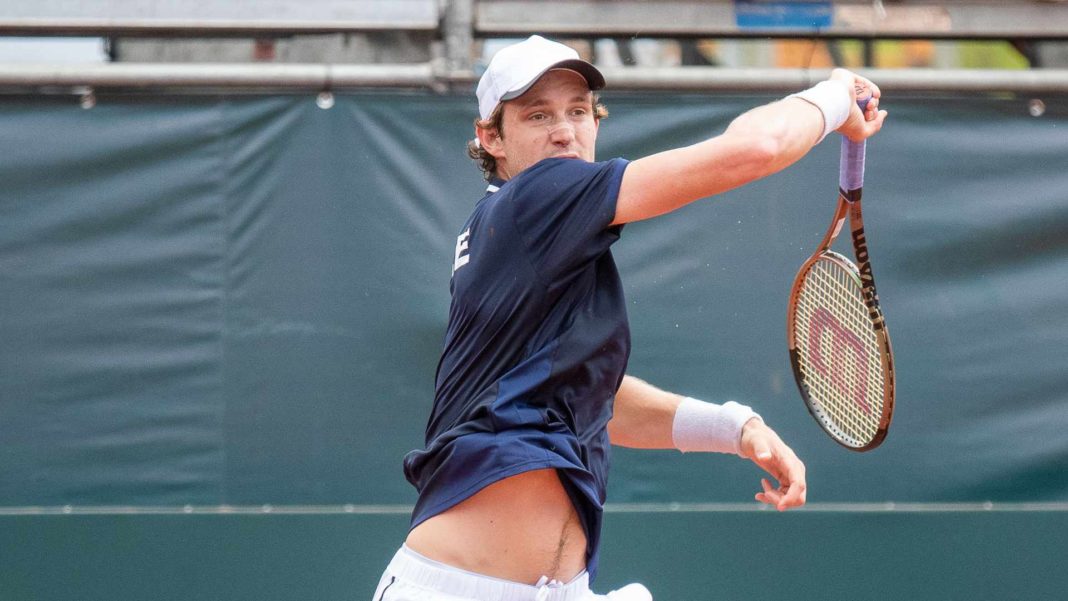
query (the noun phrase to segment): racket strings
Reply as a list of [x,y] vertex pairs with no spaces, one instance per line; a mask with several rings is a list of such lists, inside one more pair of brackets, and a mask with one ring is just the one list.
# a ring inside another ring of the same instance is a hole
[[795,324],[795,337],[801,373],[809,394],[811,404],[819,419],[843,442],[852,446],[864,446],[874,438],[878,430],[883,410],[884,377],[878,340],[872,327],[858,277],[836,261],[821,257],[809,269],[798,295]]

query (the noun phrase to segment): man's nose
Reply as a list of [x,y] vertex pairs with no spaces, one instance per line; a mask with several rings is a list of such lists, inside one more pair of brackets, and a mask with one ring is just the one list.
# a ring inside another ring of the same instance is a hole
[[551,142],[555,144],[569,144],[574,140],[575,134],[573,125],[565,120],[553,124],[550,128],[549,134]]

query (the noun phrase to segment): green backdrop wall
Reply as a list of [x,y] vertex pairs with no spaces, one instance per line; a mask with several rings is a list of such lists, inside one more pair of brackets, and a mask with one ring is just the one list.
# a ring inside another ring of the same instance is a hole
[[[90,111],[63,97],[0,97],[0,599],[129,598],[365,599],[404,531],[404,510],[415,498],[399,467],[404,452],[421,444],[448,303],[447,291],[455,234],[485,184],[464,153],[475,105],[466,95],[366,93],[339,96],[333,109],[321,110],[310,96],[102,96]],[[1068,312],[1068,98],[1045,96],[1046,114],[1030,117],[1026,97],[886,97],[887,128],[869,143],[865,209],[870,246],[897,358],[898,402],[894,426],[883,448],[865,455],[850,454],[821,435],[797,397],[785,349],[785,301],[795,270],[818,241],[834,208],[838,144],[830,139],[787,172],[653,221],[629,225],[614,250],[628,295],[634,342],[630,371],[660,386],[709,400],[735,399],[754,405],[807,462],[812,510],[778,517],[747,505],[760,483],[755,467],[732,458],[615,450],[601,590],[640,575],[660,600],[727,594],[772,599],[776,588],[763,585],[779,568],[807,582],[796,598],[825,598],[844,583],[878,583],[848,590],[850,598],[956,598],[1004,598],[990,579],[1036,595],[1068,588],[1063,544],[1068,496]],[[612,116],[602,124],[598,156],[634,158],[716,134],[734,115],[771,97],[605,94]],[[846,538],[850,549],[881,545],[870,564],[839,547]],[[929,571],[932,589],[908,576]],[[218,512],[267,505],[281,510]]]

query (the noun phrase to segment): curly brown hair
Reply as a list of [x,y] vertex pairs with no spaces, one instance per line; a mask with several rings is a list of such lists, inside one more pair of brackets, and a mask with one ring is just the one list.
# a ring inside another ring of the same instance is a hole
[[[476,162],[484,177],[488,181],[497,174],[497,160],[479,144],[477,138],[467,141],[467,155]],[[488,119],[484,120],[476,118],[474,124],[476,128],[496,130],[499,137],[504,138],[503,125],[503,109],[504,103],[500,103]],[[592,100],[594,108],[594,118],[598,121],[607,117],[609,113],[605,105],[599,102],[599,97],[595,94]]]

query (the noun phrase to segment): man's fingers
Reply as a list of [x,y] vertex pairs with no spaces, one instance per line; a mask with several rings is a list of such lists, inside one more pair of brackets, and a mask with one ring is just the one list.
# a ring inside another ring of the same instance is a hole
[[807,484],[804,464],[790,452],[788,465],[786,467],[787,474],[785,478],[779,480],[783,485],[784,497],[780,509],[785,509],[791,507],[798,507],[806,503]]
[[868,79],[845,69],[837,68],[832,71],[830,79],[843,82],[851,89],[855,101],[856,88],[866,88],[871,95],[871,99],[865,109],[861,110],[858,105],[856,112],[851,112],[851,116],[839,131],[855,142],[861,142],[879,131],[886,116],[886,111],[880,110],[881,89],[874,83]]
[[766,479],[761,479],[761,482],[764,492],[756,494],[756,499],[761,502],[778,507],[782,500],[782,494],[777,490],[771,486],[770,482]]
[[791,507],[800,505],[795,499],[791,499],[788,495],[781,490],[773,489],[764,481],[765,492],[756,494],[755,497],[758,501],[774,507],[779,511],[783,511]]
[[775,480],[761,478],[762,491],[755,494],[755,500],[773,506],[780,511],[805,504],[805,466],[796,456],[791,449],[784,444],[775,433],[766,427],[754,429],[746,439],[748,457]]
[[867,84],[872,93],[873,99],[878,100],[881,96],[881,90],[876,84],[871,81],[866,79]]
[[[754,445],[754,462],[762,469],[774,478],[779,482],[789,482],[788,464],[784,463],[784,457],[765,440],[761,440]],[[770,485],[768,479],[762,479],[762,483],[766,491],[778,489]]]
[[[766,478],[761,479],[763,492],[756,495],[757,500],[775,507],[780,511],[795,507],[799,507],[805,504],[807,496],[807,489],[803,465],[799,461],[794,464],[789,465],[781,476],[776,469],[773,473],[772,469],[767,470],[774,475],[780,484],[777,488]],[[767,466],[770,468],[779,466]]]
[[872,121],[867,124],[868,128],[871,130],[872,135],[880,130],[887,115],[888,114],[886,110],[880,110],[875,115]]
[[778,507],[781,510],[792,507],[797,507],[804,504],[805,486],[803,483],[798,483],[789,486]]
[[867,106],[865,110],[865,118],[867,121],[871,121],[875,119],[878,115],[879,99],[873,97]]

